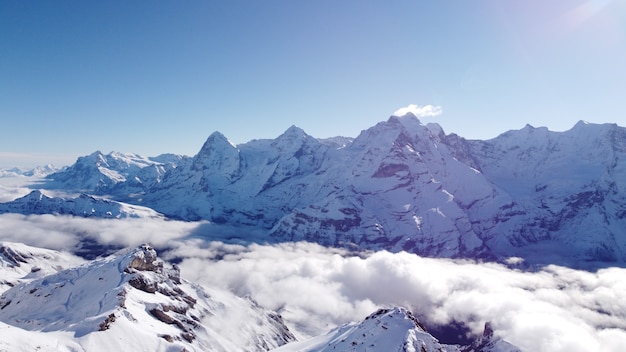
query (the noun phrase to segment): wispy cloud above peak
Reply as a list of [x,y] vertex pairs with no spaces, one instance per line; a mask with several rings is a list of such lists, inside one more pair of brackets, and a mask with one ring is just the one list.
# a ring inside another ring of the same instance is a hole
[[440,106],[429,105],[421,106],[415,104],[411,104],[406,107],[401,108],[397,110],[393,114],[393,116],[404,116],[410,113],[414,115],[419,118],[422,117],[433,117],[441,115],[443,111],[442,107]]

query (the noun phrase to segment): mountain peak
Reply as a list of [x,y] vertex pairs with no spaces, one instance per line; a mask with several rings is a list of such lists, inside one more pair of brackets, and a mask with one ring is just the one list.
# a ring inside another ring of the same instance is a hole
[[239,149],[222,134],[219,132],[213,132],[207,139],[199,152],[193,159],[192,168],[195,170],[209,170],[212,172],[216,172],[220,170],[227,171],[232,177],[232,174],[236,173],[239,167]]
[[409,123],[415,124],[416,123],[420,125],[422,124],[418,117],[419,116],[417,116],[411,112],[407,112],[406,114],[402,115],[393,115],[389,117],[388,122],[396,122],[396,121],[404,124]]
[[281,352],[302,351],[314,351],[318,352],[335,351],[408,351],[439,352],[447,350],[445,346],[440,344],[437,339],[428,333],[411,312],[404,308],[397,307],[388,309],[380,309],[358,323],[347,324],[331,331],[327,335],[298,343],[291,344],[276,350]]
[[279,140],[302,140],[308,138],[312,138],[302,129],[294,125],[292,125],[276,139]]
[[236,145],[235,145],[227,139],[227,137],[220,132],[218,131],[214,131],[216,132],[211,133],[205,142],[202,148],[203,150],[206,146],[215,145],[217,144],[222,145],[227,144],[236,149]]

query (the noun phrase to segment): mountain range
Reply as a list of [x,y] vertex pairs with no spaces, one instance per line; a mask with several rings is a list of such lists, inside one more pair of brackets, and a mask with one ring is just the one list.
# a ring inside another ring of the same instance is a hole
[[[438,124],[423,124],[412,113],[393,117],[364,131],[356,138],[316,139],[293,125],[276,139],[255,140],[236,146],[218,131],[210,135],[198,153],[192,157],[168,154],[153,158],[130,154],[97,152],[78,159],[75,164],[47,176],[49,182],[44,187],[83,193],[150,208],[168,218],[191,221],[203,220],[240,228],[243,240],[251,229],[262,232],[264,241],[312,241],[323,245],[365,250],[407,251],[425,256],[495,260],[521,256],[530,264],[546,264],[546,260],[575,267],[591,267],[626,262],[626,201],[624,190],[626,186],[626,129],[614,124],[590,124],[581,121],[568,131],[556,132],[528,125],[520,130],[509,131],[489,140],[469,140],[454,134],[446,134]],[[2,207],[25,213],[38,213],[35,193],[20,201],[20,206],[5,203]],[[59,200],[57,213],[72,213]],[[23,203],[32,204],[31,209],[24,208]]]
[[[0,205],[0,213],[41,214],[107,219],[142,218],[159,220],[203,221],[192,236],[212,240],[212,226],[228,228],[229,240],[270,243],[304,241],[355,251],[407,251],[423,256],[499,261],[524,269],[550,263],[579,268],[622,266],[626,263],[626,223],[625,174],[626,129],[613,124],[579,123],[564,133],[528,126],[481,142],[446,133],[438,124],[423,124],[411,113],[392,117],[362,132],[357,138],[316,139],[294,125],[275,139],[255,140],[236,146],[218,131],[211,134],[195,157],[167,154],[151,157],[113,152],[106,154],[96,151],[61,169],[49,166],[32,170],[2,170],[1,177],[45,177],[45,183],[32,183],[30,193]],[[223,289],[205,286],[182,279],[177,267],[158,258],[155,249],[147,244],[134,248],[126,248],[107,256],[117,246],[109,244],[99,253],[95,240],[86,238],[72,254],[7,242],[0,244],[0,330],[12,331],[0,340],[0,349],[90,351],[110,350],[191,351],[381,351],[516,352],[520,349],[496,336],[488,322],[482,336],[462,344],[442,344],[407,308],[385,307],[358,321],[339,326],[324,334],[299,341],[277,311],[262,307],[251,297],[241,297]]]

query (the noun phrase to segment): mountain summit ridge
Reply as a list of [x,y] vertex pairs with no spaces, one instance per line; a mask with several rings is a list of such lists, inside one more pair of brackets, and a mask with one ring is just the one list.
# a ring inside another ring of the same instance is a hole
[[[552,248],[566,265],[584,265],[600,261],[626,263],[626,196],[626,129],[613,124],[592,124],[580,122],[568,131],[556,132],[530,126],[483,141],[466,139],[454,134],[446,134],[438,124],[424,124],[412,114],[392,117],[361,132],[356,139],[339,143],[317,140],[294,125],[274,140],[255,140],[235,146],[219,133],[212,134],[196,157],[182,157],[164,172],[142,180],[141,193],[130,186],[134,181],[129,178],[105,189],[112,198],[149,207],[172,218],[186,220],[204,220],[236,226],[253,227],[266,231],[270,241],[307,240],[325,245],[377,250],[408,251],[427,256],[495,259],[516,256],[540,263],[534,247]],[[49,176],[50,180],[64,180],[70,188],[74,166]],[[96,193],[103,190],[96,185],[91,190]]]

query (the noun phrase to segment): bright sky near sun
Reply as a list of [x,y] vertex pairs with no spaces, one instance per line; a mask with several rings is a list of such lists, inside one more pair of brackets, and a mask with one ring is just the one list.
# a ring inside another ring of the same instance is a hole
[[8,0],[0,2],[0,167],[44,164],[69,165],[78,157],[98,150],[128,152],[151,156],[169,152],[194,156],[212,131],[220,131],[236,144],[259,138],[275,138],[293,124],[315,137],[352,136],[386,119],[397,109],[413,104],[433,112],[422,120],[439,123],[447,134],[453,132],[470,139],[486,139],[528,123],[558,131],[570,129],[578,120],[626,126],[626,0],[431,1],[401,0],[390,1],[334,0],[296,1],[283,0],[183,1],[28,1]]

